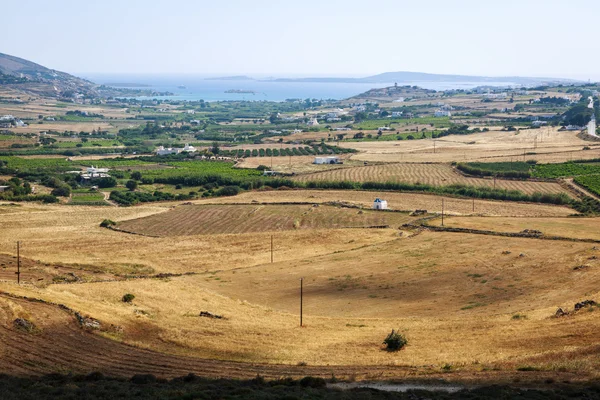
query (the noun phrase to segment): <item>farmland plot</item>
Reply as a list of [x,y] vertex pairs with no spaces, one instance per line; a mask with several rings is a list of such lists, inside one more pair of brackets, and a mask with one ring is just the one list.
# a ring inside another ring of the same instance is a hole
[[397,227],[414,219],[403,213],[367,211],[329,206],[295,205],[190,205],[178,207],[169,212],[123,222],[119,224],[119,228],[126,231],[156,236],[164,236],[224,234],[290,230],[298,229],[347,228],[381,226],[389,225],[393,227]]
[[[453,170],[449,165],[441,164],[388,164],[386,165],[377,165],[340,169],[316,173],[301,175],[295,179],[302,181],[314,181],[323,180],[327,181],[390,182],[420,183],[436,186],[445,186],[456,184],[475,186],[494,187],[494,180],[468,177],[463,176]],[[545,193],[569,193],[558,184],[550,182],[531,182],[512,180],[503,180],[497,179],[495,184],[496,188],[521,191],[526,194],[531,194],[536,192]]]

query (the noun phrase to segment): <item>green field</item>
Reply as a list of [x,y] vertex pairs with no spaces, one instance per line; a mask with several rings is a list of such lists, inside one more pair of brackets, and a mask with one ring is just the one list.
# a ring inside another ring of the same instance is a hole
[[74,205],[108,205],[104,200],[104,196],[102,193],[85,189],[73,190],[69,204]]
[[600,174],[600,163],[578,163],[568,162],[570,163],[554,164],[542,164],[536,166],[533,172],[533,177],[546,178],[553,178],[588,175],[596,174]]
[[524,162],[518,161],[520,162],[501,162],[489,163],[477,162],[465,163],[470,167],[482,170],[484,171],[499,172],[517,171],[522,172],[527,172],[531,169],[531,164]]
[[108,147],[121,146],[124,144],[119,141],[115,140],[92,140],[94,141],[81,142],[67,141],[63,141],[52,144],[59,148],[71,148],[82,147],[86,148],[93,147]]
[[398,128],[405,125],[422,125],[426,124],[438,128],[449,127],[451,124],[449,117],[423,117],[425,118],[395,119],[385,119],[367,120],[353,125],[355,129],[376,130],[380,127],[386,126]]
[[578,184],[584,187],[595,194],[600,196],[600,175],[589,175],[585,176],[578,176],[573,179]]

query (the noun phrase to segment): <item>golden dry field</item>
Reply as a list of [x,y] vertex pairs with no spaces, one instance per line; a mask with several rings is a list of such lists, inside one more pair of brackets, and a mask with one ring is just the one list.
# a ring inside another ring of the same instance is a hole
[[435,186],[445,186],[455,184],[500,188],[510,190],[518,190],[530,195],[535,192],[546,193],[570,193],[556,182],[541,182],[493,179],[476,178],[463,176],[447,164],[428,164],[404,163],[399,164],[370,165],[361,167],[337,169],[321,172],[301,175],[295,178],[300,181],[316,181],[323,180],[327,181],[382,182],[397,182],[429,184]]
[[[429,139],[379,142],[375,141],[353,142],[340,142],[340,146],[357,149],[360,153],[352,155],[351,159],[374,162],[436,162],[440,163],[478,161],[482,162],[515,161],[524,161],[532,159],[545,163],[550,162],[562,162],[579,159],[590,159],[600,157],[600,146],[594,142],[586,141],[577,137],[577,132],[560,132],[553,128],[541,128],[514,132],[491,130],[489,132],[466,135],[452,135],[435,140],[435,154],[434,150],[434,140]],[[591,150],[582,150],[587,145]]]
[[[54,367],[44,362],[44,354],[79,354],[71,364],[58,355],[57,365],[81,372],[102,369],[131,373],[139,370],[138,364],[118,360],[151,360],[171,368],[153,367],[152,372],[171,377],[187,365],[191,372],[219,371],[226,376],[246,376],[250,371],[270,376],[308,374],[371,377],[424,377],[440,374],[447,363],[453,372],[444,374],[444,379],[473,379],[494,369],[498,379],[514,374],[518,368],[538,369],[540,374],[579,374],[579,379],[593,379],[598,366],[595,333],[600,326],[593,308],[572,312],[575,302],[596,299],[600,250],[590,243],[397,229],[398,225],[413,219],[406,214],[333,207],[322,203],[338,200],[368,207],[376,193],[362,192],[284,190],[245,193],[235,197],[195,201],[196,205],[169,203],[126,208],[37,205],[10,206],[1,214],[0,251],[0,291],[59,303],[101,322],[101,328],[94,333],[77,328],[70,316],[58,308],[0,295],[0,323],[7,328],[15,317],[27,318],[43,329],[39,335],[23,338],[32,348],[28,359],[20,361],[8,347],[3,353],[19,373],[51,371]],[[557,218],[574,212],[564,207],[485,201],[477,201],[476,208],[484,215],[523,215],[529,218],[491,217],[448,217],[445,225],[514,231],[527,228],[596,239],[595,219]],[[388,200],[395,209],[413,209],[438,203],[440,196],[389,193]],[[410,344],[398,354],[381,351],[381,341],[392,328],[400,328]],[[120,222],[119,228],[162,235],[158,238],[129,234],[98,227],[105,217]],[[15,240],[22,241],[22,286],[14,283]],[[445,198],[457,214],[468,213],[469,200]],[[304,328],[299,328],[299,279],[304,278]],[[388,229],[345,229],[341,226],[384,223],[395,226]],[[17,333],[11,328],[2,330],[0,341],[7,344]],[[103,356],[97,360],[76,350],[87,346]],[[569,316],[553,318],[557,306],[571,312]],[[200,318],[200,310],[219,315],[224,319]],[[136,295],[131,304],[120,301],[125,292]],[[273,264],[270,258],[270,235],[274,235]],[[315,203],[279,205],[268,202]],[[236,366],[229,361],[255,363]],[[72,342],[59,338],[72,336]]]

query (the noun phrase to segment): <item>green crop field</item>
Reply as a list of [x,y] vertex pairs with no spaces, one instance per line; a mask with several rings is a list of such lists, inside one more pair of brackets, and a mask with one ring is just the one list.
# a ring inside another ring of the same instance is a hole
[[526,162],[497,162],[493,163],[473,162],[470,163],[466,163],[469,167],[479,169],[484,171],[499,172],[515,171],[522,172],[528,172],[532,166]]
[[65,171],[78,166],[64,158],[25,158],[10,156],[0,157],[0,161],[3,161],[7,163],[6,168],[22,171],[37,171],[44,172]]
[[104,200],[104,196],[101,192],[90,191],[86,189],[82,189],[73,191],[69,204],[74,205],[108,205]]
[[82,142],[66,141],[58,142],[53,145],[59,148],[73,148],[78,147],[77,144],[82,146],[78,146],[87,148],[92,147],[109,147],[120,146],[124,145],[120,142],[115,140],[94,140],[92,141]]
[[589,175],[585,176],[578,176],[573,179],[578,184],[584,187],[595,194],[600,196],[600,175]]
[[576,163],[568,162],[570,163],[554,164],[546,164],[536,165],[533,174],[534,177],[547,178],[555,178],[573,176],[580,176],[585,175],[600,174],[600,163]]
[[374,130],[384,126],[396,127],[397,128],[406,125],[422,125],[426,124],[429,125],[433,124],[437,128],[448,127],[451,125],[449,117],[425,117],[423,118],[399,119],[385,119],[367,120],[354,125],[354,129]]
[[172,168],[147,170],[142,173],[144,178],[162,179],[192,177],[216,175],[233,178],[247,178],[258,177],[262,175],[261,171],[246,169],[239,169],[233,168],[233,164],[223,162],[201,161],[178,161],[176,162],[168,162],[164,164]]

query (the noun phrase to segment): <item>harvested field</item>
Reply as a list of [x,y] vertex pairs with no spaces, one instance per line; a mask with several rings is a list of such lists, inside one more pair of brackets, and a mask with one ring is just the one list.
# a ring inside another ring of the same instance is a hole
[[[570,265],[598,253],[589,244],[556,242],[550,246],[542,240],[426,232],[417,236],[291,261],[287,259],[255,266],[162,280],[141,280],[79,285],[53,285],[40,291],[0,283],[1,289],[55,301],[96,318],[106,327],[103,335],[134,346],[127,353],[143,348],[172,355],[263,363],[306,364],[335,370],[337,365],[415,366],[418,372],[441,371],[444,363],[459,371],[477,372],[488,369],[500,369],[509,373],[524,365],[546,370],[580,371],[583,376],[597,376],[597,359],[586,354],[597,354],[595,333],[600,326],[596,313],[584,310],[563,318],[551,318],[558,306],[571,311],[575,302],[598,297],[598,268],[575,272]],[[409,346],[400,353],[381,352],[380,341],[390,331],[390,326],[399,327],[409,340]],[[297,327],[298,277],[304,277],[305,309],[304,330]],[[55,316],[33,313],[32,321],[47,332],[52,330],[42,322]],[[226,319],[216,320],[197,317],[200,310],[222,315]],[[132,293],[137,296],[131,305],[119,300],[124,293]],[[152,365],[170,363],[171,356],[156,356]],[[100,367],[110,362],[111,357],[100,357]],[[101,354],[103,347],[94,348],[93,354]],[[554,355],[551,361],[542,357],[550,353]],[[13,304],[8,310],[19,309]]]
[[121,222],[117,228],[126,231],[155,236],[207,235],[214,234],[232,234],[256,232],[264,232],[303,229],[323,229],[356,228],[378,226],[388,226],[397,227],[414,219],[406,214],[393,212],[364,211],[351,208],[344,208],[329,206],[316,206],[307,205],[190,205],[180,206],[171,211],[128,221]]
[[[340,147],[354,148],[361,153],[352,155],[350,159],[374,162],[470,162],[479,161],[483,162],[504,161],[523,161],[534,159],[540,162],[562,162],[580,159],[590,159],[600,157],[600,146],[592,142],[583,140],[577,137],[577,132],[560,132],[555,128],[542,128],[513,132],[494,130],[487,132],[468,135],[451,135],[435,140],[435,154],[434,150],[434,141],[430,139],[378,142],[340,142]],[[584,146],[589,146],[592,150],[583,150]]]
[[317,181],[321,180],[334,181],[346,181],[365,182],[369,181],[382,182],[394,182],[419,183],[437,186],[445,186],[455,184],[489,187],[494,187],[510,190],[518,190],[529,195],[536,192],[545,193],[570,193],[557,183],[509,180],[497,179],[494,185],[494,179],[473,178],[461,175],[448,165],[444,164],[403,164],[392,164],[365,166],[352,168],[337,169],[323,172],[302,175],[295,178],[300,181]]
[[413,211],[417,209],[423,209],[433,213],[441,213],[441,203],[444,198],[445,214],[464,215],[512,216],[527,216],[531,217],[548,216],[554,216],[558,217],[571,215],[576,212],[569,207],[541,204],[530,204],[524,203],[465,199],[429,194],[365,191],[308,190],[275,190],[273,191],[263,191],[245,192],[236,196],[213,199],[205,199],[194,201],[195,204],[223,204],[250,203],[254,202],[263,203],[298,202],[307,203],[346,202],[369,208],[373,206],[373,200],[377,197],[387,200],[389,208],[395,210]]
[[[52,283],[63,283],[86,282],[115,279],[115,275],[107,271],[106,267],[82,266],[72,266],[56,264],[56,265],[44,263],[21,257],[20,270],[21,283],[39,286],[45,286]],[[17,282],[17,257],[11,254],[0,254],[0,281]]]
[[[600,240],[600,218],[500,218],[478,217],[466,217],[454,218],[450,217],[444,219],[444,225],[448,227],[455,227],[482,230],[489,230],[501,232],[520,232],[526,229],[540,231],[544,234],[550,236],[558,236],[581,239],[591,239]],[[432,225],[439,225],[440,221],[435,220],[428,223]]]

